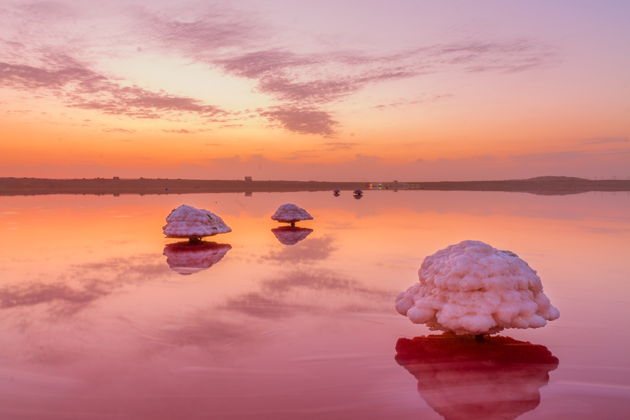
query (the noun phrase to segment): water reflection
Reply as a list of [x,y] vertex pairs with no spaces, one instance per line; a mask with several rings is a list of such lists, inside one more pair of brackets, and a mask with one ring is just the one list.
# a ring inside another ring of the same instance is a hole
[[209,268],[213,265],[220,261],[231,248],[232,245],[201,241],[197,243],[185,242],[170,243],[165,246],[163,253],[167,258],[166,262],[173,271],[183,275],[189,275]]
[[524,413],[538,407],[540,400],[539,389],[550,381],[548,372],[558,367],[559,360],[544,346],[528,343],[501,336],[491,337],[482,342],[448,334],[417,337],[412,339],[400,338],[396,344],[396,361],[418,379],[418,391],[430,406],[446,419],[513,419]]
[[299,242],[305,239],[313,230],[308,228],[304,228],[287,226],[281,226],[283,227],[278,227],[271,230],[279,241],[280,242],[285,245],[294,245]]

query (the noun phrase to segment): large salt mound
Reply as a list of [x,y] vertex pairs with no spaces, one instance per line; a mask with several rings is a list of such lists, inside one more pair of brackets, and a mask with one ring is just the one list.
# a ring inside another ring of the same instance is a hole
[[297,221],[304,220],[310,220],[314,218],[304,209],[294,204],[290,203],[285,204],[281,205],[271,217],[274,220],[282,222],[286,222],[293,223]]
[[179,237],[190,238],[200,238],[206,236],[211,236],[217,234],[231,232],[231,228],[227,226],[221,218],[212,212],[203,209],[199,209],[186,205],[182,205],[171,211],[166,219],[167,223],[163,228],[164,234],[168,237],[181,238]]
[[507,328],[536,328],[543,327],[547,321],[557,319],[559,312],[544,294],[541,281],[534,270],[530,268],[526,262],[511,252],[498,250],[483,242],[467,240],[439,251],[424,260],[419,271],[419,282],[398,296],[396,300],[396,310],[407,317],[414,323],[425,323],[433,330],[451,331],[457,334],[481,334],[494,333]]

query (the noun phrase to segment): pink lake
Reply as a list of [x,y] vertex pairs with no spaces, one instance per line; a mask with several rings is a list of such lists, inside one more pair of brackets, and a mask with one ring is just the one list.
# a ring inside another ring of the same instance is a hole
[[[445,418],[622,419],[630,417],[630,256],[630,193],[594,193],[560,196],[483,192],[369,191],[358,201],[348,193],[277,193],[140,196],[56,196],[0,197],[0,419],[436,419]],[[546,294],[562,315],[542,329],[505,330],[481,351],[475,343],[453,343],[395,313],[394,297],[417,280],[417,271],[424,257],[463,239],[476,239],[519,254],[541,276]],[[191,249],[163,237],[161,228],[170,209],[185,203],[218,213],[234,231],[211,238],[203,249]],[[278,204],[293,202],[309,210],[315,220],[299,223],[303,231],[283,232],[270,218]]]

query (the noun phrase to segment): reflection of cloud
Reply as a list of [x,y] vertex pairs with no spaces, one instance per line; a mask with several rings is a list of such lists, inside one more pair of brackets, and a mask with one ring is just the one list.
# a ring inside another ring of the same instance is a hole
[[235,341],[242,343],[252,337],[252,331],[245,325],[241,323],[234,323],[210,318],[206,313],[199,313],[197,316],[182,324],[176,324],[169,326],[164,326],[151,334],[158,338],[153,342],[166,344],[170,346],[187,346],[210,347],[216,349],[217,342],[223,344]]
[[426,401],[436,412],[449,419],[483,418],[488,419],[512,419],[537,407],[540,401],[539,388],[547,384],[549,380],[548,372],[558,367],[558,360],[546,347],[499,336],[491,337],[482,342],[471,339],[446,334],[418,337],[412,339],[400,338],[396,344],[396,361],[418,379],[418,391]]
[[167,244],[164,248],[163,253],[167,258],[166,262],[173,271],[183,275],[189,275],[209,268],[220,261],[231,248],[230,244],[221,244],[202,241],[198,243],[180,242]]
[[376,303],[390,299],[396,293],[383,290],[366,287],[355,280],[328,270],[318,269],[288,271],[278,277],[263,281],[260,290],[248,292],[227,302],[225,309],[242,313],[249,316],[268,318],[295,316],[305,312],[316,313],[371,311],[388,310]]
[[61,282],[49,284],[41,283],[34,283],[5,287],[0,290],[0,308],[10,308],[37,305],[43,303],[54,303],[58,304],[55,310],[63,313],[70,312],[76,312],[92,302],[111,293],[111,285],[104,281],[96,280],[86,280],[79,287],[73,288]]
[[263,282],[262,289],[265,293],[281,295],[288,293],[296,289],[306,289],[312,291],[322,291],[326,292],[333,291],[364,295],[365,296],[375,296],[382,297],[391,295],[391,293],[386,291],[368,288],[362,285],[354,279],[347,278],[332,271],[320,269],[313,269],[309,270],[298,270],[286,273],[282,276]]
[[277,318],[290,317],[305,311],[312,311],[313,308],[306,305],[301,305],[284,301],[275,297],[269,297],[260,293],[252,292],[237,297],[228,301],[226,308],[232,311],[236,311],[253,317],[270,318]]
[[[333,238],[329,236],[318,238],[313,238],[294,247],[283,247],[278,250],[274,250],[262,258],[264,259],[292,263],[304,263],[324,260],[328,258],[336,249]],[[286,230],[287,227],[273,229],[276,230]],[[311,231],[309,228],[305,231]],[[278,235],[274,230],[274,234]],[[307,235],[311,232],[306,232]]]
[[[57,281],[46,283],[33,282],[24,284],[8,285],[0,288],[0,308],[7,308],[25,307],[43,304],[50,305],[50,310],[54,313],[64,315],[76,313],[97,300],[111,294],[125,285],[137,283],[165,275],[169,271],[161,264],[146,263],[148,259],[152,259],[152,255],[144,256],[140,255],[128,258],[112,258],[101,262],[78,264],[69,267],[67,271]],[[99,273],[99,278],[94,278],[93,273]],[[86,272],[92,276],[86,278]]]

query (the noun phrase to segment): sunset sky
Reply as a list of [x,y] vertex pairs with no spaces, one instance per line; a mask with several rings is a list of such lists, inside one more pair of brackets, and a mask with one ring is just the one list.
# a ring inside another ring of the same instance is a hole
[[630,1],[434,1],[302,0],[176,1],[0,1],[0,176],[57,177],[150,177],[230,179],[251,175],[256,179],[337,180],[413,180],[499,179],[549,175],[565,175],[598,178],[630,178]]

